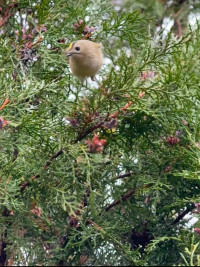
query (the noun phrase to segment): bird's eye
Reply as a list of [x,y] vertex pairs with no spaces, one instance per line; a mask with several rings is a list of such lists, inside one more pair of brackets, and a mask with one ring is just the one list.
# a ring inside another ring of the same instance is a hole
[[75,50],[79,51],[80,49],[80,47],[75,47]]

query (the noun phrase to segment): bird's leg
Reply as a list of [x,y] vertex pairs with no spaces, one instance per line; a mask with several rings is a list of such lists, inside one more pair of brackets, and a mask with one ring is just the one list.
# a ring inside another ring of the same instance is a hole
[[100,88],[102,86],[101,82],[98,81],[95,76],[91,76],[91,80],[96,82]]
[[93,81],[97,81],[95,77],[96,76],[91,76],[91,80]]

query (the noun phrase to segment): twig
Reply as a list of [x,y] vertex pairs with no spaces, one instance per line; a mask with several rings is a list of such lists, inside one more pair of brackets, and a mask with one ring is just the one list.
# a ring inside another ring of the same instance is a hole
[[[75,141],[75,143],[82,140],[83,139],[89,134],[93,132],[95,130],[102,127],[104,124],[107,118],[103,119],[100,123],[98,123],[90,128],[88,129],[78,137]],[[118,111],[117,111],[112,114],[108,116],[109,119],[116,118],[119,114],[120,111],[124,112],[125,111],[131,106],[133,102],[131,101],[130,100],[127,104]]]
[[89,134],[93,132],[95,130],[102,127],[105,122],[104,119],[103,121],[95,125],[88,129],[77,138],[74,143],[78,143],[77,142],[82,140],[83,139]]
[[0,29],[2,27],[13,14],[9,14],[9,10],[14,7],[16,7],[19,5],[17,3],[13,3],[11,4],[5,9],[4,13],[1,18],[0,21]]
[[87,221],[88,223],[93,225],[97,230],[102,231],[104,230],[94,222],[92,220],[88,219]]
[[174,29],[177,31],[175,33],[179,39],[181,37],[182,29],[180,21],[177,19],[175,19],[174,24]]
[[63,149],[60,149],[58,152],[51,156],[51,157],[46,163],[43,167],[45,169],[47,169],[55,158],[56,158],[63,154]]
[[176,219],[171,223],[171,225],[175,225],[175,224],[179,223],[179,221],[183,219],[184,216],[188,214],[191,210],[195,208],[195,204],[193,202],[191,206],[186,208],[186,210],[185,210],[181,213],[180,213]]
[[[129,101],[125,106],[120,109],[120,111],[125,111],[134,103],[131,101]],[[109,118],[115,118],[119,115],[119,111],[116,111],[116,112],[110,115]]]
[[127,194],[121,196],[121,199],[117,200],[113,202],[108,206],[105,209],[106,212],[110,210],[112,208],[118,205],[123,201],[125,201],[130,198],[133,194],[137,192],[138,190],[150,187],[153,184],[151,183],[137,188],[135,189],[130,190]]
[[92,33],[89,33],[87,34],[81,38],[82,40],[90,38],[91,34]]
[[0,244],[0,266],[5,266],[7,257],[6,250],[6,243],[5,241],[6,233],[2,233],[1,235]]
[[1,107],[0,108],[1,111],[10,101],[9,99],[5,99],[5,100]]
[[116,206],[122,202],[123,201],[125,201],[131,197],[136,191],[137,190],[133,189],[129,191],[130,192],[126,194],[121,197],[122,198],[113,202],[108,206],[105,208],[105,210],[106,212],[110,210],[112,208]]
[[[53,161],[53,160],[63,154],[63,149],[61,148],[57,153],[53,154],[47,162],[43,165],[43,169],[47,169]],[[30,185],[30,182],[24,182],[21,186],[21,191],[24,191],[26,187]],[[38,179],[40,176],[40,174],[38,174],[34,175],[31,179],[32,181]]]
[[113,180],[121,179],[122,178],[129,177],[133,174],[136,174],[132,172],[129,172],[121,175],[119,175],[113,178]]
[[42,41],[42,36],[40,36],[33,44],[32,42],[27,45],[27,46],[29,49],[33,46],[34,46],[40,42]]

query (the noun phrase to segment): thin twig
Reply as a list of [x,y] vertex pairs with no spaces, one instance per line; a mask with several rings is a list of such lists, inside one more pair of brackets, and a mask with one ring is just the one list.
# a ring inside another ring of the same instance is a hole
[[129,177],[133,174],[135,174],[137,173],[129,172],[121,175],[119,175],[113,178],[113,180],[121,179],[122,178]]
[[42,41],[42,36],[38,36],[40,37],[33,43],[32,42],[27,45],[27,46],[29,49],[33,46],[34,46],[40,42]]
[[0,110],[4,109],[4,107],[11,101],[9,99],[5,99],[5,100],[1,107],[0,106]]
[[46,163],[43,167],[45,169],[47,169],[55,158],[56,158],[63,154],[63,149],[61,148],[58,152],[52,155],[51,157]]
[[150,187],[153,184],[151,183],[149,184],[147,184],[143,186],[139,187],[135,189],[130,190],[127,194],[121,196],[121,199],[117,200],[113,202],[108,206],[105,209],[106,212],[110,210],[112,208],[118,205],[123,201],[126,201],[128,199],[135,193],[139,190]]
[[170,224],[173,225],[174,225],[180,222],[180,220],[182,220],[184,216],[188,214],[191,210],[195,208],[195,204],[193,202],[191,206],[186,208],[183,212],[179,214],[177,218]]
[[104,230],[94,222],[92,220],[88,219],[87,221],[88,223],[93,225],[97,230],[102,231]]
[[[63,149],[61,148],[57,153],[53,154],[47,162],[43,165],[43,169],[47,169],[51,164],[55,158],[56,158],[63,154]],[[26,187],[30,185],[30,182],[24,182],[21,186],[21,191],[24,191]],[[40,176],[40,174],[38,174],[34,175],[31,179],[32,181],[38,179]]]
[[105,210],[106,212],[110,210],[112,208],[116,206],[122,202],[123,201],[125,201],[131,197],[136,191],[137,190],[133,189],[131,190],[126,194],[121,197],[122,198],[113,202],[108,206],[105,208]]
[[93,132],[95,130],[102,127],[105,122],[104,119],[103,121],[95,125],[88,129],[83,133],[79,136],[78,137],[75,141],[74,143],[78,143],[77,142],[82,140],[83,139],[89,134]]

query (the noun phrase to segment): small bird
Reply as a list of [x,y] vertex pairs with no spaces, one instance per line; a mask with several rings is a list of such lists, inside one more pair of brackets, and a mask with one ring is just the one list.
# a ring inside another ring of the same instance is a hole
[[96,43],[88,40],[79,40],[72,43],[71,43],[68,49],[66,54],[69,58],[69,62],[72,73],[81,80],[83,81],[85,79],[89,77],[94,81],[94,77],[98,72],[102,66],[103,65],[103,61],[102,46],[100,43]]

